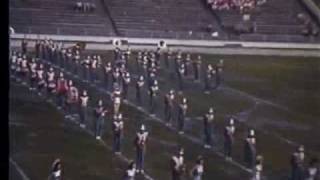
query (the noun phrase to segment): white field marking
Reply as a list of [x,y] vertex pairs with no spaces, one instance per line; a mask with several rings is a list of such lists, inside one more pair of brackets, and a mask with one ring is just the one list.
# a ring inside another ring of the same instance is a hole
[[29,126],[27,124],[18,122],[10,121],[9,122],[9,126]]
[[18,164],[10,157],[10,162],[16,169],[20,175],[23,180],[30,180],[30,179],[24,172]]
[[288,108],[282,105],[272,102],[271,101],[259,98],[247,93],[230,87],[226,86],[221,86],[221,90],[227,90],[231,92],[240,94],[240,95],[248,98],[256,102],[257,103],[262,103],[278,108],[282,110],[284,110],[288,112],[291,112]]
[[[131,161],[126,157],[121,154],[122,155],[117,155],[120,159],[128,163]],[[103,140],[99,140],[100,143],[107,149],[112,151],[112,148],[106,144]],[[88,130],[86,126],[85,128],[82,128],[85,132],[92,136],[94,136],[94,132],[92,132],[89,128]],[[145,179],[150,180],[154,180],[151,176],[146,173],[143,173],[145,174],[141,174],[143,175]],[[58,112],[62,113],[62,109],[58,109],[58,107],[55,103],[54,104],[52,100],[50,103],[51,104],[58,110]],[[74,123],[78,124],[78,122],[77,121],[72,119],[65,118],[63,119],[68,120]],[[27,85],[23,84],[23,86],[30,87],[30,86],[26,84]],[[37,94],[39,95],[38,96],[43,97],[45,96],[41,95]],[[23,179],[26,180],[30,180],[28,179]]]

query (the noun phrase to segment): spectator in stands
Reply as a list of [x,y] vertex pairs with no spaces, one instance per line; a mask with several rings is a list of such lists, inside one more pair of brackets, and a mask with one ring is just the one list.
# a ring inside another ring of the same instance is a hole
[[229,10],[239,8],[241,12],[247,11],[252,9],[255,8],[257,4],[260,5],[264,4],[267,1],[265,0],[258,0],[258,3],[257,0],[207,0],[207,4],[214,10]]
[[89,2],[84,2],[78,1],[80,2],[76,2],[75,6],[75,10],[86,13],[87,12],[91,12],[91,13],[95,11],[96,7],[97,6],[93,3]]
[[268,1],[266,0],[257,0],[257,2],[256,2],[258,6],[260,6],[266,3]]
[[83,9],[83,5],[82,2],[76,2],[75,9],[75,10],[80,11]]

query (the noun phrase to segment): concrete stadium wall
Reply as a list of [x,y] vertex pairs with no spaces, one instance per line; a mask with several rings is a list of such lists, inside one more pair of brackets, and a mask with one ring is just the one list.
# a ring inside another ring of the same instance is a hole
[[73,45],[77,42],[86,42],[86,49],[93,50],[106,50],[113,49],[112,41],[115,39],[120,39],[128,42],[128,43],[132,49],[155,49],[155,48],[161,40],[165,41],[168,47],[173,50],[179,50],[199,53],[216,54],[229,54],[252,55],[281,56],[300,56],[307,57],[305,56],[320,57],[320,43],[316,44],[306,43],[280,43],[258,42],[249,42],[227,41],[216,41],[194,40],[184,40],[162,39],[136,38],[103,37],[87,36],[72,36],[50,35],[42,35],[30,34],[26,35],[20,34],[15,34],[10,37],[12,47],[19,47],[22,39],[25,38],[31,41],[30,46],[34,46],[35,45],[31,42],[37,39],[50,39],[63,42],[66,47]]

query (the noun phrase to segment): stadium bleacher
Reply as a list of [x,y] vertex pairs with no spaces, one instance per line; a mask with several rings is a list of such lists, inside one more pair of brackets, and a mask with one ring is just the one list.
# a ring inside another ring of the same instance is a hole
[[169,37],[173,38],[177,37],[192,38],[197,38],[205,34],[209,36],[210,34],[206,32],[206,28],[210,23],[215,27],[215,31],[219,31],[219,27],[216,20],[209,11],[205,9],[201,3],[193,0],[183,0],[178,1],[174,0],[143,0],[145,1],[137,0],[105,0],[103,1],[110,10],[110,13],[115,22],[120,34],[126,36],[141,36],[139,31],[146,31],[150,36],[159,37]]
[[[309,14],[297,0],[269,0],[264,4],[258,7],[251,15],[252,30],[246,33],[242,32],[235,32],[235,25],[239,24],[243,18],[241,14],[238,10],[212,10],[206,6],[205,2],[198,0],[104,0],[89,1],[96,3],[97,11],[90,13],[82,13],[76,12],[73,8],[77,0],[66,1],[58,0],[10,0],[10,25],[14,28],[17,33],[49,34],[72,35],[109,36],[159,38],[190,39],[208,39],[229,40],[279,42],[320,42],[320,37],[313,37],[302,35],[304,25],[298,21],[297,15],[300,13]],[[217,30],[219,37],[212,37],[211,33]],[[212,32],[207,31],[207,26],[212,26]]]
[[9,17],[11,24],[17,32],[23,33],[48,34],[78,35],[86,35],[105,36],[109,36],[114,35],[114,31],[110,22],[102,13],[100,9],[94,13],[83,13],[75,12],[73,8],[77,1],[75,0],[70,1],[52,0],[36,0],[38,1],[30,0],[25,1],[17,0],[10,0],[10,6]]

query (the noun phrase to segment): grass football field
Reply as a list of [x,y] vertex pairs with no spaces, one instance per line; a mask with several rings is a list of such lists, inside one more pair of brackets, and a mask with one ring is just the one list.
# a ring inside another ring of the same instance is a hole
[[[132,78],[132,84],[129,89],[128,103],[122,106],[121,110],[124,114],[125,127],[124,132],[123,157],[113,155],[111,149],[112,142],[111,125],[111,115],[107,117],[105,131],[101,142],[94,139],[90,133],[93,129],[93,117],[91,113],[87,131],[82,129],[77,124],[64,119],[63,113],[57,110],[52,103],[48,103],[46,98],[39,96],[14,81],[10,82],[10,111],[9,115],[10,135],[10,155],[32,180],[47,179],[50,167],[54,159],[58,157],[62,159],[66,179],[75,179],[79,180],[120,179],[127,165],[127,159],[135,159],[135,150],[133,144],[133,139],[141,123],[145,124],[150,134],[147,149],[145,169],[147,174],[154,179],[161,180],[170,180],[169,161],[171,156],[181,144],[185,149],[185,158],[188,170],[192,167],[198,155],[203,155],[205,159],[205,180],[244,180],[249,179],[250,173],[244,168],[243,155],[243,147],[248,128],[254,128],[257,133],[257,145],[258,153],[264,156],[264,176],[269,180],[287,179],[290,172],[289,159],[291,154],[299,144],[305,145],[308,160],[311,156],[320,156],[320,134],[318,130],[320,126],[320,58],[292,57],[278,57],[227,55],[223,56],[207,55],[202,55],[203,65],[210,63],[217,63],[220,59],[224,59],[225,65],[223,85],[208,95],[203,93],[203,84],[192,82],[191,77],[187,77],[186,90],[182,93],[188,98],[189,108],[184,135],[179,135],[174,128],[167,128],[163,123],[164,116],[163,95],[173,88],[177,90],[177,80],[173,72],[173,61],[170,68],[161,68],[159,76],[160,97],[158,99],[158,110],[155,118],[150,117],[148,110],[148,97],[145,96],[142,111],[136,108],[134,83],[137,78]],[[71,73],[66,75],[67,79],[73,79],[80,90],[87,89],[91,98],[89,105],[94,108],[98,98],[102,98],[110,105],[110,99],[103,84],[92,85],[82,81],[82,73],[77,77]],[[227,123],[230,116],[236,117],[236,129],[233,162],[226,161],[221,155],[223,151],[223,128]],[[214,122],[214,140],[213,149],[209,150],[203,148],[203,137],[201,116],[208,111],[210,106],[214,107],[217,116]],[[113,54],[109,51],[89,51],[84,54],[98,53],[102,55],[104,62],[112,60]],[[129,62],[129,68],[132,75],[139,75],[135,66],[135,52]],[[136,179],[146,179],[140,175]]]

